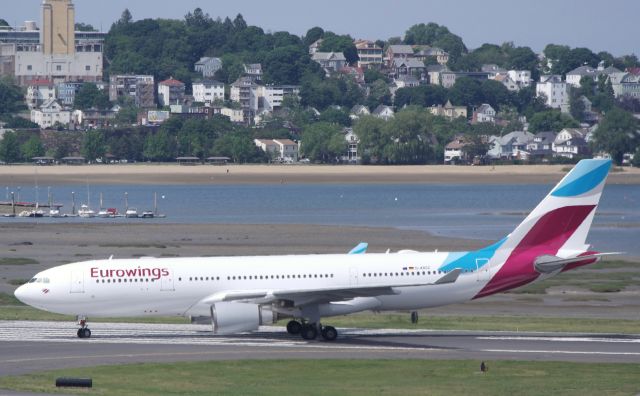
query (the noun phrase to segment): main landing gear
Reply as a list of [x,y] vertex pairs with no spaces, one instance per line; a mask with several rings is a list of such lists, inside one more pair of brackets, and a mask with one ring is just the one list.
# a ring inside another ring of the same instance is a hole
[[87,320],[87,318],[83,317],[78,317],[78,324],[80,325],[80,329],[78,329],[77,334],[78,338],[90,338],[91,336],[91,331],[88,327]]
[[338,333],[336,329],[332,326],[323,326],[318,323],[302,323],[292,319],[287,325],[287,332],[292,335],[299,335],[306,340],[315,340],[319,333],[325,341],[334,341],[337,339]]

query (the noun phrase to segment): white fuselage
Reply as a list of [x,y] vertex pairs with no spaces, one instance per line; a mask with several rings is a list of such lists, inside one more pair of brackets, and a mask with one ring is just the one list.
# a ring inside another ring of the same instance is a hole
[[[60,266],[39,273],[33,282],[23,286],[20,292],[20,300],[41,309],[62,314],[83,315],[91,317],[123,316],[210,316],[210,304],[200,302],[213,294],[234,291],[271,290],[282,291],[308,289],[393,286],[393,294],[359,297],[346,302],[350,308],[323,312],[323,317],[368,310],[396,310],[426,308],[471,300],[491,278],[491,269],[463,272],[453,284],[429,285],[444,276],[438,269],[448,253],[395,253],[390,254],[276,256],[183,258],[158,259],[152,258],[91,261]],[[283,308],[283,313],[294,313]],[[424,284],[426,286],[402,286]]]

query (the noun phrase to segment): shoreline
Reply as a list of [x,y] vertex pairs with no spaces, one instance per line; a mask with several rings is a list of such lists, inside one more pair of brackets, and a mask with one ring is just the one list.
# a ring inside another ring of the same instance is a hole
[[[514,165],[480,166],[424,165],[390,166],[335,165],[239,165],[233,164],[221,166],[210,165],[184,166],[173,164],[120,164],[118,165],[86,165],[80,166],[58,165],[50,166],[14,165],[0,166],[0,186],[21,185],[30,185],[37,181],[42,184],[56,185],[67,184],[126,184],[169,185],[208,184],[279,184],[288,183],[305,184],[370,184],[375,183],[398,184],[408,183],[441,184],[552,184],[558,182],[573,165]],[[640,169],[626,167],[621,171],[611,171],[607,183],[640,185]]]

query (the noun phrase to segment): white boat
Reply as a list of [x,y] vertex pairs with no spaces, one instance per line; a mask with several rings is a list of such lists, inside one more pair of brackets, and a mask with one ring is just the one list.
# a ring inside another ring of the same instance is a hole
[[49,212],[49,217],[56,218],[61,217],[61,214],[59,210],[57,209],[50,209]]
[[95,217],[96,213],[86,205],[83,204],[78,212],[78,215],[81,217],[86,218],[90,218]]
[[130,208],[126,210],[125,215],[126,218],[138,218],[138,213],[136,208]]
[[154,218],[155,216],[154,212],[152,211],[144,211],[140,217],[145,218]]

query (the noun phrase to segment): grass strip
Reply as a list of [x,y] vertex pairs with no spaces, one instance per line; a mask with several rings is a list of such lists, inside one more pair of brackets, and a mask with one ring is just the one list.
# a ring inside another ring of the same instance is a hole
[[[104,395],[209,395],[213,394],[234,395],[273,395],[296,394],[303,388],[305,394],[318,395],[426,394],[433,395],[548,395],[552,394],[573,395],[625,395],[637,393],[640,389],[640,366],[636,364],[595,364],[552,362],[508,361],[487,362],[490,371],[483,373],[479,371],[480,361],[382,360],[323,360],[224,361],[106,366],[54,371],[22,376],[0,378],[0,388],[33,392]],[[57,389],[53,386],[56,377],[92,377],[94,387],[90,390]]]

